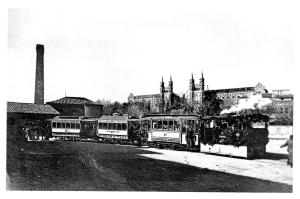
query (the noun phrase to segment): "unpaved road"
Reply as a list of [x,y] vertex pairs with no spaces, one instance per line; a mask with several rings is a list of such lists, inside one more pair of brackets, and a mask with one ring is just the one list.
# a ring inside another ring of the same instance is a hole
[[[180,191],[205,192],[292,192],[292,186],[289,180],[283,180],[265,179],[255,176],[249,176],[246,171],[242,172],[231,173],[225,170],[217,170],[216,167],[230,169],[230,165],[227,165],[228,161],[235,162],[230,158],[226,157],[227,162],[218,156],[207,155],[191,152],[183,152],[145,148],[140,149],[133,146],[118,145],[88,142],[54,141],[56,142],[30,142],[25,145],[23,151],[16,153],[13,148],[8,148],[7,171],[7,190],[63,190],[108,191],[171,191],[176,192]],[[266,166],[266,161],[273,161],[277,164],[283,166],[285,160],[258,160],[252,161],[248,160],[234,159],[241,162],[237,165],[233,165],[232,170],[243,170],[244,162],[247,161],[252,164],[262,167]],[[220,160],[217,167],[215,160]],[[266,170],[264,174],[268,175]]]

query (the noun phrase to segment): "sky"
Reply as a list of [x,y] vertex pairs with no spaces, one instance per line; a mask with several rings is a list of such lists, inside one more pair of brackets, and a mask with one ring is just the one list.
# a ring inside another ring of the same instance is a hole
[[271,4],[264,1],[251,1],[247,3],[238,1],[212,1],[199,3],[191,2],[187,3],[168,1],[160,3],[140,3],[130,4],[118,2],[117,6],[113,3],[89,7],[71,6],[67,8],[12,8],[8,10],[8,52],[7,83],[8,87],[6,96],[7,101],[26,102],[34,102],[34,92],[36,53],[35,48],[36,44],[44,44],[45,48],[44,60],[45,72],[45,102],[55,100],[67,96],[85,97],[92,100],[103,99],[114,101],[126,102],[130,92],[135,95],[159,93],[159,87],[162,76],[166,85],[172,75],[175,93],[182,94],[188,90],[189,82],[192,72],[197,84],[203,70],[206,85],[211,89],[221,89],[254,86],[260,82],[270,91],[276,89],[289,89],[294,90],[295,57],[294,48],[294,31],[295,19],[292,10],[292,4],[275,1]]

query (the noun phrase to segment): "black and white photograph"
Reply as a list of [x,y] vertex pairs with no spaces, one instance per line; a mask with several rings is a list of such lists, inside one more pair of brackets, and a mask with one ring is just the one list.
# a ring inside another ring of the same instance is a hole
[[6,192],[33,191],[92,191],[99,194],[120,192],[137,193],[158,192],[175,193],[285,193],[287,197],[295,197],[296,188],[294,184],[295,171],[293,161],[293,135],[296,125],[294,121],[296,88],[295,39],[295,6],[293,2],[273,1],[230,1],[100,1],[89,5],[89,1],[62,2],[61,7],[58,0],[52,6],[50,1],[27,6],[8,5],[6,9],[7,21],[7,62],[5,78],[1,85],[6,87],[3,105],[1,124],[6,124],[3,135],[5,156],[3,181]]

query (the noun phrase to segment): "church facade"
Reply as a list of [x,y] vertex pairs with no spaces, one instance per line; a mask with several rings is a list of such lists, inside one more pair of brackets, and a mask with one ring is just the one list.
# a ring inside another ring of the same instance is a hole
[[163,79],[162,77],[162,81],[160,83],[160,92],[159,94],[141,95],[135,95],[131,93],[128,98],[128,102],[134,103],[135,102],[143,102],[150,103],[151,109],[154,111],[163,111],[168,107],[170,107],[174,105],[175,103],[180,101],[180,96],[173,92],[173,83],[172,78],[171,76],[167,86],[166,87]]
[[192,75],[189,81],[189,87],[187,92],[185,92],[184,96],[180,96],[173,92],[173,81],[171,76],[167,86],[165,85],[163,77],[160,83],[160,93],[156,94],[140,95],[135,95],[131,93],[128,98],[128,102],[145,102],[150,103],[151,109],[156,112],[164,110],[168,107],[172,107],[175,103],[179,102],[181,97],[184,97],[188,103],[188,104],[193,105],[201,105],[206,94],[215,94],[217,98],[223,100],[223,108],[228,108],[235,104],[237,104],[240,98],[246,98],[253,94],[258,94],[256,93],[263,94],[268,93],[267,89],[260,82],[256,86],[250,87],[243,87],[235,88],[221,89],[209,90],[207,87],[205,90],[205,80],[202,72],[200,80],[199,78],[199,83],[196,83],[192,73]]

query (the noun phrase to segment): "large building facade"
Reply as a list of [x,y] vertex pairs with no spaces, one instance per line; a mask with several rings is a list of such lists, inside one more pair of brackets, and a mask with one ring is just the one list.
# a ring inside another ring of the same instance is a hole
[[[185,99],[190,106],[198,106],[202,104],[204,99],[206,95],[211,94],[215,95],[219,99],[223,101],[221,109],[228,109],[234,105],[236,105],[243,101],[248,100],[252,96],[258,94],[263,98],[267,98],[274,106],[274,110],[276,114],[280,114],[293,115],[293,96],[289,90],[273,90],[270,94],[263,84],[258,83],[254,86],[250,87],[243,87],[223,89],[219,89],[209,90],[207,85],[205,89],[205,80],[202,72],[201,76],[197,84],[192,73],[189,83],[189,87],[182,98]],[[173,105],[180,101],[180,96],[179,96],[173,92],[173,82],[171,77],[166,87],[163,78],[160,84],[160,94],[142,95],[136,95],[136,96],[131,93],[128,98],[128,102],[149,102],[152,110],[156,112],[162,112]]]
[[217,89],[213,90],[205,89],[205,80],[203,76],[203,73],[201,73],[201,77],[198,85],[197,82],[196,84],[192,73],[191,79],[189,81],[189,89],[186,93],[185,95],[188,103],[192,105],[195,104],[201,105],[206,94],[211,93],[215,94],[217,98],[222,100],[224,104],[223,103],[223,108],[228,108],[233,105],[238,103],[239,99],[242,98],[249,97],[250,95],[268,93],[264,86],[260,83],[253,87],[227,88],[229,89]]
[[170,107],[174,105],[175,103],[180,101],[180,99],[179,95],[175,94],[173,91],[173,81],[171,76],[167,86],[166,87],[163,79],[162,77],[162,81],[160,83],[160,92],[159,94],[141,95],[135,95],[131,93],[128,98],[128,101],[132,103],[137,102],[143,102],[150,103],[150,104],[152,111],[163,111],[168,107]]

